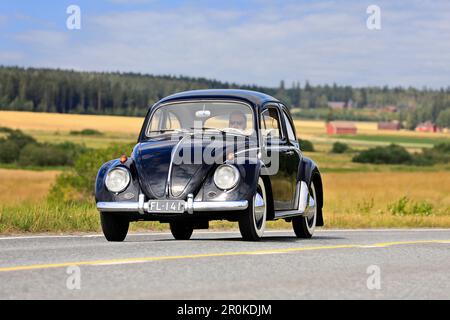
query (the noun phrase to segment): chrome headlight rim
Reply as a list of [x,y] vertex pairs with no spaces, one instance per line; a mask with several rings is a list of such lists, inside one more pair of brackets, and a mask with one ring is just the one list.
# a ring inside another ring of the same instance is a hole
[[[116,167],[108,171],[105,178],[105,185],[108,191],[117,194],[127,189],[131,181],[131,175],[128,169],[123,167]],[[125,177],[125,183],[118,188],[114,188],[110,186],[107,186],[111,183],[109,183],[110,175],[112,172],[116,171],[119,170],[125,173],[126,173]]]
[[[224,191],[227,191],[232,189],[236,187],[240,180],[240,173],[238,169],[233,165],[227,164],[223,164],[216,168],[216,169],[214,173],[213,180],[216,187]],[[231,184],[226,186],[222,185],[221,186],[218,182],[219,175],[221,170],[225,169],[223,168],[231,168],[234,174],[234,179],[233,179]]]

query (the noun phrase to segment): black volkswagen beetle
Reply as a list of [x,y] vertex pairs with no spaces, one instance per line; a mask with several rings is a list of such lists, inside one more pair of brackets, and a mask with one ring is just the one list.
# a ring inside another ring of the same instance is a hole
[[175,239],[189,240],[194,229],[207,229],[211,220],[226,220],[238,222],[243,239],[255,241],[261,239],[268,220],[284,219],[291,223],[298,238],[310,238],[313,234],[315,227],[323,225],[322,207],[323,203],[323,192],[321,175],[315,163],[301,153],[292,119],[287,107],[276,99],[263,93],[241,90],[197,90],[170,95],[149,108],[136,145],[130,157],[125,156],[105,163],[98,172],[95,189],[97,207],[100,212],[102,229],[107,241],[123,241],[127,234],[130,222],[144,220],[168,223]]

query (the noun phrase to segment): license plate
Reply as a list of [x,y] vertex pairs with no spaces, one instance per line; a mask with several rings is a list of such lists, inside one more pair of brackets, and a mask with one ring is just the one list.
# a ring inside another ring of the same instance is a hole
[[149,205],[148,210],[151,213],[183,213],[185,210],[185,202],[181,200],[150,200],[148,204]]

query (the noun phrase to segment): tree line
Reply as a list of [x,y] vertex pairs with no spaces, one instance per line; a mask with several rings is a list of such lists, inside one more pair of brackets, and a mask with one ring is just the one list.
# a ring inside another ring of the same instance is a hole
[[[149,106],[162,98],[173,93],[187,90],[221,88],[234,88],[261,91],[274,96],[283,101],[291,108],[309,109],[309,113],[322,109],[322,113],[317,113],[321,119],[330,101],[341,101],[351,103],[355,110],[371,108],[375,109],[387,106],[396,106],[399,111],[395,117],[411,126],[419,122],[428,120],[439,123],[443,126],[450,126],[450,87],[438,90],[426,88],[378,87],[365,87],[357,88],[349,86],[331,85],[312,85],[307,82],[301,85],[298,81],[287,86],[283,80],[278,87],[266,87],[254,85],[242,85],[214,80],[181,76],[165,75],[159,76],[135,73],[103,72],[83,72],[55,69],[10,67],[0,66],[0,109],[46,112],[93,114],[105,114],[143,116]],[[341,117],[351,117],[351,113],[346,112]]]

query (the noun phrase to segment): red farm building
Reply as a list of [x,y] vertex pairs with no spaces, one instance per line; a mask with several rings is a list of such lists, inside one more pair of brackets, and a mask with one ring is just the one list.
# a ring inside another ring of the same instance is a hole
[[327,123],[326,128],[327,134],[331,135],[336,134],[355,134],[357,133],[357,129],[354,123],[350,122],[338,121],[332,121]]
[[438,131],[438,127],[433,123],[430,121],[425,121],[427,122],[420,123],[415,129],[415,131],[422,132],[436,132]]

